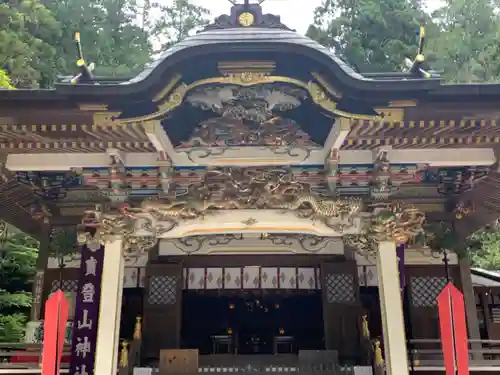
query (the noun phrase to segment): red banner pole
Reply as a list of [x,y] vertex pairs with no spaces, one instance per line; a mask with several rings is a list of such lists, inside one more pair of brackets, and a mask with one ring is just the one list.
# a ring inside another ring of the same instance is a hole
[[453,323],[452,315],[451,292],[448,284],[439,295],[437,299],[439,316],[441,339],[445,370],[445,375],[455,375],[456,364],[454,344]]
[[450,281],[437,298],[440,324],[442,348],[444,359],[446,375],[456,375],[458,370],[458,375],[469,375],[469,354],[465,310],[465,304],[463,295]]
[[456,362],[458,373],[458,375],[469,375],[469,354],[465,307],[465,303],[463,294],[453,284],[450,288],[451,294],[452,308],[454,332],[455,344]]
[[42,375],[60,375],[60,366],[64,344],[66,324],[68,319],[68,302],[63,292],[60,289],[50,296],[45,305],[44,328],[44,333],[42,357]]

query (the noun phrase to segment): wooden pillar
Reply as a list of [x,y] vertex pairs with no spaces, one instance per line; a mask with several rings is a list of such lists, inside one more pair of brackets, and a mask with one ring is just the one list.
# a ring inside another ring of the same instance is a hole
[[494,339],[494,335],[492,326],[493,324],[491,314],[490,315],[489,303],[488,301],[490,297],[489,298],[488,291],[484,289],[486,288],[482,288],[479,290],[480,296],[480,300],[483,308],[484,320],[484,321],[488,335],[488,339]]
[[385,356],[387,375],[408,375],[409,371],[402,300],[402,295],[400,285],[399,265],[396,250],[396,243],[392,241],[380,242],[377,257],[377,268],[383,331],[383,341]]
[[41,236],[37,261],[36,264],[36,272],[33,283],[33,288],[32,292],[33,296],[33,301],[31,309],[30,318],[31,321],[39,321],[41,317],[40,315],[43,302],[43,289],[45,272],[47,267],[50,249],[51,233],[51,224],[49,219],[45,218],[41,226]]
[[[468,334],[469,339],[475,340],[479,340],[481,339],[478,320],[475,296],[471,277],[470,264],[469,260],[465,258],[459,260],[459,265],[460,281],[465,302]],[[480,343],[476,342],[477,343],[472,343],[471,348],[479,351],[482,347]],[[482,359],[482,355],[476,352],[473,356],[476,359]]]
[[334,350],[338,351],[339,356],[354,357],[359,353],[361,334],[361,329],[360,331],[362,310],[359,298],[359,289],[357,267],[356,261],[352,260],[347,261],[323,263],[321,270],[322,281],[323,313],[324,326],[325,348],[328,350]]
[[124,268],[123,247],[123,239],[118,237],[106,244],[104,250],[104,259],[102,275],[99,314],[99,321],[97,335],[96,355],[95,364],[95,374],[112,375],[117,373],[120,326],[122,301]]

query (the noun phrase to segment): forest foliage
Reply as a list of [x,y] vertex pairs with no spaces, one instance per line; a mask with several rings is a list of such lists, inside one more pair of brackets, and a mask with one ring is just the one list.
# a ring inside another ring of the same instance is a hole
[[[0,66],[10,75],[10,83],[17,88],[34,87],[52,87],[58,76],[75,73],[76,51],[73,35],[76,31],[80,32],[87,61],[96,63],[95,75],[117,77],[131,77],[140,71],[155,55],[206,25],[213,16],[208,9],[185,0],[0,0]],[[360,72],[401,71],[404,57],[414,58],[416,51],[419,26],[426,25],[426,55],[433,68],[443,72],[443,77],[449,82],[496,82],[500,80],[500,46],[497,42],[500,35],[500,2],[496,0],[465,0],[443,1],[441,7],[431,12],[426,11],[426,2],[421,0],[323,0],[321,5],[314,10],[314,21],[306,34],[329,48]],[[6,87],[4,75],[0,73],[0,87]]]
[[23,339],[26,324],[32,301],[32,283],[35,272],[38,252],[38,242],[30,237],[18,231],[9,231],[3,240],[0,249],[0,342],[17,342]]

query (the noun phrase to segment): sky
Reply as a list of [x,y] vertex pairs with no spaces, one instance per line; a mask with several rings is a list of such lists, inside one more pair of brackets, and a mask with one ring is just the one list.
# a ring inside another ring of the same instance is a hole
[[[290,28],[295,29],[301,34],[305,34],[308,27],[313,21],[313,10],[322,3],[322,0],[266,0],[262,5],[264,12],[281,16],[281,21]],[[201,5],[209,9],[212,13],[213,17],[228,13],[231,6],[229,0],[191,0],[196,4]],[[439,6],[440,0],[426,0],[427,8],[432,11]]]

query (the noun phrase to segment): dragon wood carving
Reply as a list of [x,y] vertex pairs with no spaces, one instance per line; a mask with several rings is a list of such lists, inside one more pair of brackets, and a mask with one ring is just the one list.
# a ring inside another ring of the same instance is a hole
[[344,239],[346,244],[364,253],[373,253],[377,251],[379,243],[383,241],[393,241],[397,244],[405,244],[417,237],[424,234],[423,227],[425,220],[425,216],[423,212],[413,207],[404,206],[400,203],[390,204],[381,203],[373,206],[374,210],[371,219],[367,224],[363,234],[345,236]]
[[[158,236],[171,230],[176,226],[176,222],[155,226],[152,219],[147,217],[141,217],[141,225],[137,227],[137,217],[130,212],[128,205],[122,205],[118,210],[104,213],[99,205],[93,210],[85,211],[82,222],[78,227],[77,238],[77,242],[82,245],[91,242],[95,242],[104,245],[119,235],[123,240],[123,247],[126,254],[139,254],[150,249],[155,246],[158,240]],[[140,236],[136,233],[141,229],[145,229],[151,235],[144,235]]]
[[[171,197],[160,199],[146,199],[138,206],[123,205],[118,211],[111,213],[104,213],[99,210],[88,211],[82,224],[86,228],[96,228],[100,238],[105,239],[117,235],[132,237],[137,229],[137,221],[141,222],[140,228],[145,229],[156,236],[171,230],[183,221],[195,219],[218,213],[222,210],[251,209],[275,209],[282,213],[294,212],[298,217],[321,221],[331,228],[340,232],[354,225],[354,217],[362,211],[362,200],[354,198],[335,199],[320,195],[312,191],[311,185],[295,180],[292,172],[286,168],[223,168],[208,171],[202,180],[190,186],[186,195],[179,197]],[[161,223],[161,227],[154,227],[154,223]],[[129,246],[139,247],[135,243]]]
[[164,199],[143,201],[140,207],[130,209],[131,212],[145,212],[150,214],[158,220],[178,222],[180,220],[194,219],[215,213],[219,210],[242,209],[277,209],[283,212],[293,211],[300,217],[320,220],[333,229],[340,230],[353,224],[352,220],[362,209],[362,201],[356,198],[344,199],[334,199],[320,196],[312,191],[310,185],[295,180],[291,171],[285,168],[266,169],[262,168],[225,168],[208,171],[201,183],[190,187],[185,199]]

